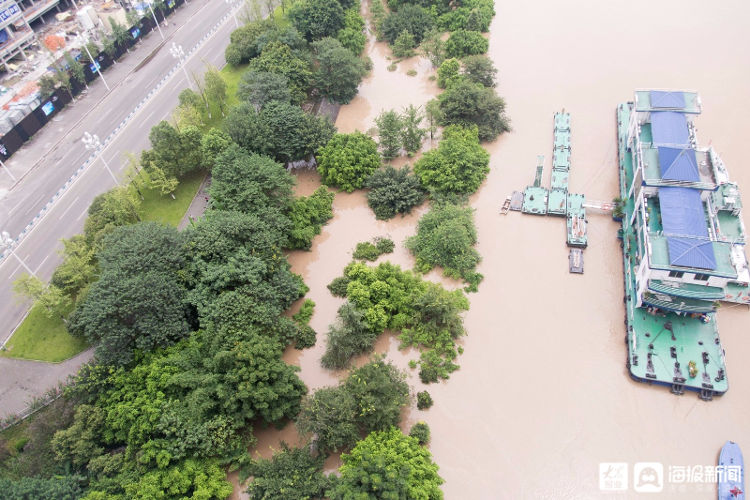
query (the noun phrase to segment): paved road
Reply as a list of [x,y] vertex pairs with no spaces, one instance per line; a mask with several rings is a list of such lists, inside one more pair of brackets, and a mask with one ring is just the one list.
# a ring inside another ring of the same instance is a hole
[[[124,62],[105,74],[112,91],[107,94],[102,81],[95,82],[89,95],[67,114],[65,120],[72,124],[84,117],[86,105],[90,108],[102,97],[101,101],[80,125],[61,130],[57,135],[64,134],[63,143],[54,151],[50,152],[37,168],[26,176],[0,203],[0,228],[16,237],[90,155],[79,140],[86,130],[105,139],[174,66],[176,62],[168,50],[173,40],[188,53],[229,10],[223,0],[197,1],[193,0],[173,16],[179,26],[166,28],[165,33],[170,39],[140,68],[126,77]],[[61,247],[59,240],[81,232],[89,204],[95,196],[113,187],[115,182],[98,158],[65,193],[35,226],[32,232],[17,245],[15,251],[40,278],[48,279],[61,260],[57,252]],[[183,71],[176,71],[171,78],[104,150],[103,156],[118,176],[122,175],[121,152],[127,150],[137,152],[148,147],[148,130],[161,120],[167,118],[178,103],[177,94],[188,85]],[[25,314],[26,306],[16,304],[11,291],[11,283],[23,270],[14,258],[5,258],[0,263],[0,343],[4,341]],[[218,67],[225,65],[224,51],[235,24],[230,16],[216,33],[185,61],[188,72],[202,73],[205,69],[204,61]],[[162,43],[157,31],[144,44],[143,51],[149,43],[155,47]],[[31,148],[42,148],[50,142],[36,138]],[[44,133],[56,133],[53,123],[45,127]],[[135,52],[124,59],[137,63],[143,56],[134,59]],[[118,70],[124,80],[116,87]],[[27,154],[39,153],[38,149]]]

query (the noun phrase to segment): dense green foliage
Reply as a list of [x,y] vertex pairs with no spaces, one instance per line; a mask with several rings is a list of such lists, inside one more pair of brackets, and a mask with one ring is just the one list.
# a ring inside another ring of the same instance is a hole
[[298,103],[304,99],[312,80],[312,73],[309,62],[304,59],[289,46],[279,41],[273,41],[265,45],[259,56],[251,60],[250,71],[275,73],[287,78],[293,104]]
[[261,21],[248,24],[234,30],[230,35],[230,43],[225,50],[225,58],[228,63],[236,66],[257,56],[260,52],[257,47],[256,42],[257,38],[262,34],[273,29],[273,22]]
[[242,75],[238,84],[237,95],[238,99],[251,103],[258,111],[264,107],[267,103],[274,101],[287,102],[291,102],[291,96],[288,85],[288,80],[285,76],[273,73],[252,71],[247,71]]
[[365,23],[357,8],[350,8],[345,11],[344,20],[344,27],[338,33],[336,37],[343,46],[351,51],[355,56],[359,56],[364,49],[367,40],[364,31]]
[[316,457],[312,456],[309,450],[302,448],[289,448],[283,441],[281,450],[273,455],[272,459],[259,459],[252,462],[248,468],[247,474],[253,476],[247,490],[250,500],[317,500],[322,499],[330,481],[322,472],[326,456],[321,454]]
[[379,333],[371,330],[363,320],[364,314],[358,310],[353,304],[346,302],[338,310],[336,322],[330,325],[326,339],[326,350],[321,360],[321,366],[330,369],[341,369],[347,367],[354,357],[370,352]]
[[424,188],[443,194],[470,194],[477,190],[489,172],[489,154],[481,146],[476,128],[472,129],[464,129],[460,127],[452,126],[445,129],[438,147],[425,153],[415,164],[414,171],[419,178]]
[[383,158],[387,161],[398,157],[403,144],[402,137],[402,132],[404,125],[400,114],[394,110],[384,110],[376,117],[375,122],[377,126],[379,145]]
[[[345,279],[335,281],[328,288],[340,294],[346,282],[346,296],[352,304],[339,311],[341,320],[346,328],[332,327],[329,335],[326,355],[322,361],[325,367],[341,367],[347,365],[351,356],[361,354],[347,344],[348,339],[362,339],[355,347],[370,349],[376,337],[386,329],[402,332],[399,338],[402,348],[411,345],[423,350],[420,357],[420,377],[426,384],[448,376],[459,367],[452,362],[457,356],[455,340],[465,334],[460,314],[469,309],[469,303],[461,289],[449,293],[442,286],[424,280],[410,271],[403,271],[389,262],[382,263],[374,268],[361,263],[352,262],[344,270]],[[334,335],[339,330],[354,330],[356,326],[356,334]]]
[[306,299],[301,306],[299,312],[293,315],[293,319],[298,322],[304,324],[308,324],[314,312],[315,302],[310,299]]
[[451,34],[445,44],[446,56],[452,58],[462,58],[466,56],[481,54],[486,53],[489,47],[489,40],[485,38],[482,34],[477,31],[468,31],[463,29],[459,29]]
[[391,239],[380,237],[374,238],[374,243],[370,242],[362,242],[358,243],[352,255],[353,259],[362,260],[375,261],[381,254],[392,253],[395,248],[395,244]]
[[463,79],[450,86],[439,97],[440,108],[442,112],[441,125],[459,125],[463,127],[469,127],[474,126],[478,127],[478,136],[480,140],[494,140],[499,134],[511,130],[510,121],[505,114],[505,101],[495,93],[494,89]]
[[445,481],[437,474],[438,466],[433,463],[431,454],[419,444],[419,439],[404,435],[398,428],[393,427],[387,430],[371,433],[352,450],[350,454],[342,454],[341,477],[334,480],[334,484],[328,494],[331,500],[345,500],[357,498],[382,498],[440,500],[444,496],[439,486]]
[[368,204],[375,214],[378,220],[387,220],[395,217],[397,213],[406,214],[411,213],[412,208],[421,204],[424,199],[424,192],[421,187],[420,180],[409,172],[411,168],[407,165],[401,168],[397,169],[390,165],[386,166],[374,172],[366,181],[365,187],[371,189],[367,194]]
[[409,436],[417,439],[420,445],[423,445],[429,442],[430,438],[430,429],[427,423],[420,421],[413,425],[409,432]]
[[186,335],[189,330],[186,306],[186,291],[179,281],[178,272],[183,265],[184,257],[182,250],[184,238],[175,228],[162,226],[155,223],[143,223],[138,225],[120,227],[104,240],[104,248],[99,254],[100,278],[91,286],[85,302],[71,315],[68,327],[71,334],[84,337],[90,342],[98,342],[97,357],[101,363],[120,365],[131,362],[134,349],[149,351],[157,347],[170,345]]
[[319,40],[325,37],[334,37],[344,27],[344,10],[338,0],[297,0],[289,9],[287,15],[290,21],[305,38],[309,41]]
[[426,273],[436,266],[442,267],[445,275],[455,279],[463,278],[470,286],[469,291],[475,291],[484,276],[476,272],[476,266],[482,260],[477,250],[473,247],[477,241],[477,233],[474,223],[473,209],[447,203],[435,205],[419,220],[417,234],[407,239],[405,245],[416,258],[416,268],[421,272]]
[[497,71],[491,59],[484,55],[471,55],[462,60],[463,71],[462,73],[465,78],[471,82],[480,84],[486,87],[496,87],[496,82],[495,80]]
[[328,191],[325,187],[321,186],[308,197],[301,196],[296,198],[292,204],[288,214],[292,224],[289,234],[288,248],[310,250],[313,238],[321,233],[322,227],[333,217],[332,206],[335,194]]
[[392,47],[393,55],[398,58],[407,58],[412,57],[415,53],[416,42],[414,36],[406,29],[394,40]]
[[390,44],[394,44],[397,39],[405,30],[413,36],[415,44],[420,44],[426,32],[428,32],[434,25],[433,17],[424,9],[415,5],[407,4],[400,8],[395,12],[390,13],[382,22],[381,26],[381,30],[385,39]]
[[200,130],[193,126],[186,126],[179,130],[165,121],[161,122],[152,128],[149,134],[149,138],[152,149],[143,151],[141,157],[141,163],[148,173],[155,169],[160,169],[169,177],[180,177],[202,167],[203,161],[200,148],[195,145],[200,144],[202,137]]
[[294,188],[295,180],[280,164],[265,156],[249,153],[234,144],[216,159],[209,193],[215,206],[220,207],[224,210],[235,211],[251,214],[262,214],[269,208],[284,212],[290,208],[294,199]]
[[428,409],[432,406],[434,402],[430,394],[426,391],[421,391],[417,393],[417,406],[418,410],[423,410]]
[[316,155],[318,163],[318,171],[321,176],[321,182],[328,186],[337,186],[346,191],[351,192],[362,187],[365,181],[380,165],[380,156],[377,150],[377,145],[373,139],[358,131],[348,134],[335,134],[325,147],[321,148]]
[[355,444],[360,438],[362,432],[367,433],[385,429],[398,424],[402,407],[409,403],[409,388],[406,382],[406,374],[398,369],[391,362],[386,363],[382,358],[377,357],[370,362],[351,372],[340,386],[321,388],[303,401],[302,408],[297,420],[298,429],[303,434],[314,434],[318,437],[315,443],[320,452],[329,452],[347,448]]
[[241,147],[251,152],[272,157],[281,162],[295,161],[308,157],[327,142],[335,132],[335,128],[328,118],[315,116],[304,113],[300,107],[280,101],[269,102],[259,111],[248,101],[232,107],[222,126],[231,139]]
[[445,59],[445,43],[442,39],[442,33],[436,29],[432,29],[424,34],[424,37],[420,46],[420,50],[423,56],[427,58],[431,62],[433,67],[439,67]]
[[337,40],[333,38],[325,38],[313,44],[315,71],[314,80],[318,92],[332,101],[343,104],[348,104],[357,94],[359,85],[367,72],[363,61],[356,56],[352,51],[345,47]]
[[451,84],[457,81],[460,77],[459,72],[461,64],[456,58],[444,60],[437,71],[437,83],[439,88],[446,88]]
[[0,496],[5,500],[37,500],[41,499],[64,500],[76,500],[82,497],[84,492],[80,485],[82,479],[72,476],[64,476],[47,479],[25,477],[18,481],[12,481],[0,478]]

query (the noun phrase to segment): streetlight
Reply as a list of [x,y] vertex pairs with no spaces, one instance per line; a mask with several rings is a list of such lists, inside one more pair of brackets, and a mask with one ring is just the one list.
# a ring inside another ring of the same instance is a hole
[[185,67],[184,60],[185,54],[181,45],[176,45],[174,41],[170,50],[171,55],[176,59],[178,59],[181,65],[184,72],[190,88],[193,89],[188,75]]
[[[97,135],[92,135],[85,131],[82,141],[84,145],[87,150],[94,149],[94,156],[99,149],[101,144],[101,143]],[[99,155],[113,179],[119,186],[119,182],[113,173],[103,156],[103,150]]]
[[14,182],[17,181],[17,180],[10,171],[8,167],[0,159],[0,164],[7,172],[13,180]]
[[161,29],[157,18],[152,7],[152,3],[151,2],[147,2],[148,6],[151,11],[152,15],[161,35],[163,40],[165,39],[165,38]]
[[225,1],[229,6],[230,4],[230,9],[233,15],[236,25],[237,28],[239,28],[239,24],[237,19],[235,10],[234,9],[232,4],[232,0],[225,0]]
[[94,67],[99,74],[108,91],[112,91],[104,78],[103,73],[100,66],[97,62],[92,56],[87,46],[88,41],[86,37],[79,32],[77,32],[77,35],[80,39],[85,50],[89,57],[89,60],[93,63]]
[[11,255],[15,257],[32,276],[36,276],[35,274],[17,254],[15,254],[12,248],[13,239],[12,239],[7,231],[3,231],[0,235],[0,242],[2,246],[8,249]]

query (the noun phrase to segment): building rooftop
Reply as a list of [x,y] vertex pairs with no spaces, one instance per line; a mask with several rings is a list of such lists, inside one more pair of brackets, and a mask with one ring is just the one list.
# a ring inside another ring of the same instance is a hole
[[732,279],[736,279],[738,275],[731,261],[732,245],[726,242],[710,242],[716,263],[716,268],[709,270],[676,265],[672,264],[669,253],[668,237],[651,233],[649,233],[649,240],[651,249],[650,262],[650,267],[656,269],[671,271],[686,272],[692,272],[700,274],[704,274]]
[[635,93],[635,110],[639,112],[644,112],[656,110],[667,110],[680,111],[686,113],[697,114],[701,114],[701,108],[700,99],[697,92],[685,90],[637,90]]

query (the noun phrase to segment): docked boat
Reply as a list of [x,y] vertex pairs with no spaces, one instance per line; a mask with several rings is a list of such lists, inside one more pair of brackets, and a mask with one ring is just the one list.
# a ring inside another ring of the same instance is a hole
[[510,209],[511,203],[511,195],[507,196],[499,212],[503,215],[507,215]]
[[621,232],[623,253],[626,341],[628,349],[626,365],[633,380],[667,385],[675,395],[690,390],[699,392],[701,399],[707,400],[728,390],[727,367],[715,315],[721,301],[750,305],[750,274],[744,250],[746,234],[741,215],[741,197],[738,185],[730,180],[727,168],[712,147],[699,147],[694,121],[701,113],[701,102],[697,92],[677,90],[637,90],[633,102],[619,104],[616,115],[619,163],[620,197],[624,200]]
[[728,440],[721,449],[717,471],[718,489],[718,500],[745,500],[744,473],[744,463],[743,456],[738,444]]

